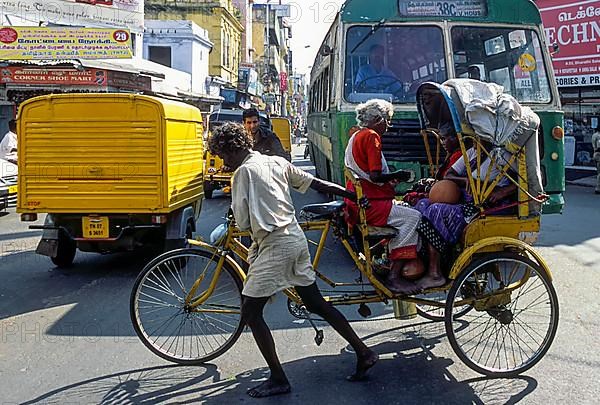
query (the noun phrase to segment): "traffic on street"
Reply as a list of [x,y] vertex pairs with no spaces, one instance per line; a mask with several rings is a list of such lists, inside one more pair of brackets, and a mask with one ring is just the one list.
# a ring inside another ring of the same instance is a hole
[[438,404],[595,404],[600,394],[600,344],[597,338],[600,284],[600,59],[600,4],[596,1],[554,0],[377,0],[296,1],[292,0],[56,0],[52,2],[25,0],[0,6],[0,393],[0,404],[327,403]]

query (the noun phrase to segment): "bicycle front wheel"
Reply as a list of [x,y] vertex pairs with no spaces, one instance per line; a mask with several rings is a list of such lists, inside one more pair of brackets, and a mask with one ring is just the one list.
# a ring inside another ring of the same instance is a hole
[[[162,358],[175,363],[187,365],[202,364],[219,356],[228,350],[240,336],[243,328],[241,320],[242,282],[239,276],[226,262],[215,280],[219,257],[208,251],[193,248],[175,250],[161,255],[146,265],[136,280],[130,299],[130,315],[136,333],[146,347]],[[197,280],[201,280],[194,295],[195,299],[206,292],[212,281],[216,283],[215,289],[205,302],[195,308],[186,304],[186,299],[192,287]]]

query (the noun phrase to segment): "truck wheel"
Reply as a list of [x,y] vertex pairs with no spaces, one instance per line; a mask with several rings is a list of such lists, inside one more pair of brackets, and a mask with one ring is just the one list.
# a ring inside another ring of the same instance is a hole
[[57,252],[55,257],[51,257],[51,261],[59,268],[63,268],[71,266],[73,262],[74,258],[76,254],[76,243],[70,237],[64,236],[61,232],[61,235],[58,240]]

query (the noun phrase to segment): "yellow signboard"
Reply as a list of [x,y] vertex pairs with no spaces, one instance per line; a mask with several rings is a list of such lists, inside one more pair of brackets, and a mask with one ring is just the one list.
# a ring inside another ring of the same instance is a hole
[[43,27],[2,27],[0,31],[0,60],[45,60],[80,59],[132,58],[131,37],[129,30],[121,29],[86,28],[58,27],[49,28]]

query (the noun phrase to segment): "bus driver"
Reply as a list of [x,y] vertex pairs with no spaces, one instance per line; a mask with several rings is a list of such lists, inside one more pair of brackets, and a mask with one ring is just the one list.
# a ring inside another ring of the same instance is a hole
[[360,67],[357,73],[355,81],[354,90],[360,92],[383,93],[390,93],[400,97],[403,89],[402,83],[397,77],[394,72],[384,66],[385,52],[385,48],[379,44],[375,44],[370,48],[369,59],[369,63]]

